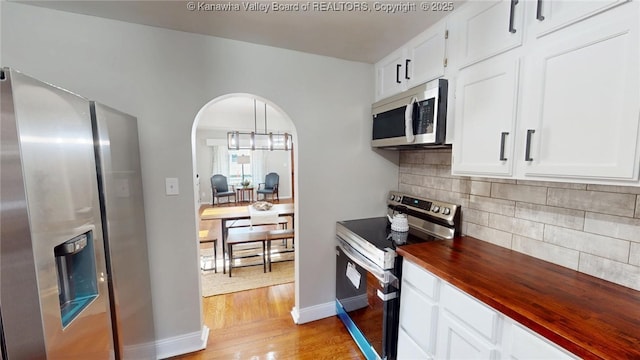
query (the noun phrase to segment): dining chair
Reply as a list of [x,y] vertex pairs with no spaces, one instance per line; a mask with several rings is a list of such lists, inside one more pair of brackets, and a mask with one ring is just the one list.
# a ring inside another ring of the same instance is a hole
[[279,175],[274,172],[270,172],[265,177],[265,182],[258,185],[257,196],[258,198],[261,193],[263,196],[263,200],[266,200],[266,195],[271,195],[272,201],[274,197],[279,201],[278,187],[279,185]]
[[233,196],[235,201],[237,202],[235,189],[232,184],[230,189],[227,181],[227,177],[220,174],[216,174],[211,177],[212,195],[212,205],[215,205],[215,199],[218,198],[218,204],[220,204],[220,197],[226,197],[228,201],[231,196]]

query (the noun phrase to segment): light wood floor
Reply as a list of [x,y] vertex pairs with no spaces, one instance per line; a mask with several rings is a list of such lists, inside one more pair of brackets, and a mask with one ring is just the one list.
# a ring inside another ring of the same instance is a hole
[[336,316],[300,325],[294,324],[290,312],[294,304],[294,283],[285,284],[204,298],[203,303],[204,320],[210,331],[206,349],[195,353],[179,356],[172,359],[202,360],[207,359],[345,359],[364,359],[360,351],[339,319]]
[[[341,322],[336,316],[301,325],[294,324],[290,312],[294,305],[294,284],[290,283],[234,293],[203,298],[204,324],[209,327],[210,331],[206,349],[201,351],[172,358],[191,360],[218,359],[326,359],[364,359],[359,349]],[[215,235],[221,237],[219,224],[215,224]],[[202,205],[201,212],[212,205]],[[291,199],[283,199],[279,203],[289,202]],[[234,204],[221,206],[243,206]],[[221,256],[220,248],[217,256]]]

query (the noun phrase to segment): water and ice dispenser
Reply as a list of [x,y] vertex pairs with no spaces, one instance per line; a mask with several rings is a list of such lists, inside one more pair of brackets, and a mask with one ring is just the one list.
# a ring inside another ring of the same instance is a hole
[[63,328],[65,327],[74,319],[98,296],[98,289],[96,265],[96,260],[93,243],[93,232],[89,231],[73,238],[55,247],[54,250],[56,264],[60,309]]

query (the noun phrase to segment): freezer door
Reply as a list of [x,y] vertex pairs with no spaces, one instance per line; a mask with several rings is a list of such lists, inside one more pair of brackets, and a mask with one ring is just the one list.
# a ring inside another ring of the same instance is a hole
[[2,315],[2,308],[0,304],[0,360],[5,360],[6,356],[6,349],[4,336],[4,332],[2,326],[2,318],[1,313]]
[[137,125],[137,118],[92,101],[91,107],[94,135],[98,145],[96,154],[99,167],[99,184],[104,216],[102,220],[105,238],[105,247],[107,254],[107,263],[114,329],[114,339],[121,359],[155,359],[155,339],[148,256]]
[[[57,87],[48,85],[15,71],[6,69],[2,86],[2,168],[0,185],[2,205],[1,270],[1,299],[7,354],[9,359],[36,358],[59,359],[109,359],[114,357],[109,313],[103,241],[89,101]],[[55,251],[60,245],[85,234],[87,243],[75,252]],[[6,112],[5,96],[12,96],[13,113]]]

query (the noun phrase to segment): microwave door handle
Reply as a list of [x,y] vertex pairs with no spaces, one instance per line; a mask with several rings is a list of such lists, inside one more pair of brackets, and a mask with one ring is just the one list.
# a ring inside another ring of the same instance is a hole
[[410,102],[406,107],[405,112],[405,134],[407,143],[413,143],[415,139],[413,131],[413,111],[414,105],[417,101],[417,97],[413,97],[413,98]]

